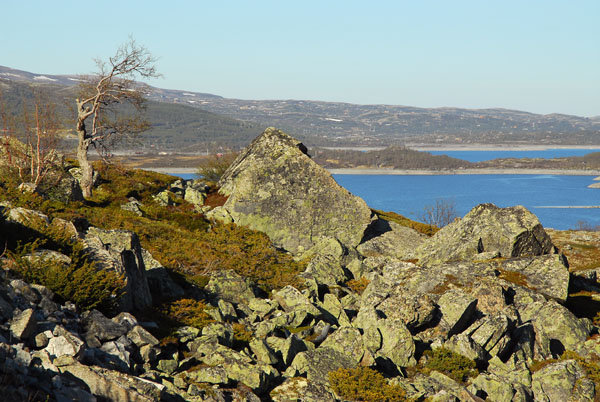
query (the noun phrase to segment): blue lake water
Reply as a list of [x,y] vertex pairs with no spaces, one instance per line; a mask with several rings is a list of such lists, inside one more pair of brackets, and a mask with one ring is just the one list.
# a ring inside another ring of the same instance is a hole
[[[600,206],[600,189],[592,189],[586,188],[596,176],[541,175],[333,175],[337,182],[354,194],[364,199],[371,208],[396,212],[413,219],[420,220],[424,206],[434,204],[437,199],[445,199],[455,203],[458,215],[462,217],[477,204],[490,202],[502,207],[522,205],[537,215],[544,226],[563,230],[576,227],[580,220],[593,226],[600,225],[600,208],[555,208],[567,206]],[[568,156],[581,156],[599,150],[593,149],[547,149],[538,151],[435,151],[434,154],[443,154],[471,161],[479,161],[505,157],[529,157],[548,158]],[[179,175],[188,180],[196,175]]]
[[579,220],[594,225],[600,225],[600,208],[554,208],[558,206],[600,206],[600,189],[590,189],[586,187],[593,182],[594,176],[538,175],[433,175],[429,176],[417,175],[334,175],[335,180],[352,193],[364,199],[370,207],[386,211],[393,211],[420,221],[424,205],[433,205],[438,198],[449,200],[455,203],[458,215],[463,216],[477,204],[490,202],[502,207],[522,205],[538,216],[544,226],[562,230],[576,227]]
[[434,155],[447,155],[451,157],[466,160],[472,162],[477,162],[500,158],[554,158],[574,156],[582,156],[594,152],[599,152],[600,149],[551,149],[537,150],[525,150],[521,151],[517,150],[495,151],[427,151]]

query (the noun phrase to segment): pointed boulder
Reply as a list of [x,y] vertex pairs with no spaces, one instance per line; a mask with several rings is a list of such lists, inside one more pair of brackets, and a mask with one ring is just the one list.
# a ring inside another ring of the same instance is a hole
[[311,160],[304,145],[300,142],[281,131],[274,128],[268,128],[246,148],[223,175],[220,182],[220,192],[228,197],[225,207],[236,223],[266,233],[275,244],[297,255],[302,254],[325,238],[335,238],[345,247],[356,247],[363,237],[365,230],[371,221],[371,211],[363,200],[351,194],[336,183],[332,176],[323,168]]

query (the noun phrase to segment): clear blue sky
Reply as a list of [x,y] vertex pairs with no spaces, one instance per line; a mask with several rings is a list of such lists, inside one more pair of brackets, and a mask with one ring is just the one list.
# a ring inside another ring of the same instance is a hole
[[431,107],[451,106],[474,108],[501,107],[541,113],[562,113],[586,116],[600,115],[600,0],[542,1],[492,1],[484,0],[462,1],[284,1],[151,1],[76,1],[4,0],[0,6],[0,65],[45,74],[87,74],[94,70],[93,57],[107,58],[131,35],[159,58],[157,66],[164,78],[149,83],[164,88],[183,89],[245,99],[307,99],[367,104],[378,103]]

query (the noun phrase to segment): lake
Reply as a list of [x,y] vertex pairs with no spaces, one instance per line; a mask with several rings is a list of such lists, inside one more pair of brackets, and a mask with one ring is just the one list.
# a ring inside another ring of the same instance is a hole
[[[594,183],[592,176],[548,175],[369,175],[335,174],[335,180],[352,193],[364,199],[370,207],[386,211],[392,211],[420,221],[424,206],[433,205],[438,198],[448,200],[455,203],[458,215],[462,217],[477,204],[490,202],[502,207],[523,205],[536,215],[544,226],[564,230],[576,227],[579,221],[583,221],[593,226],[600,225],[600,208],[580,208],[600,205],[600,189],[588,189],[588,185]],[[435,154],[443,154],[471,161],[478,161],[506,157],[529,157],[548,158],[568,156],[581,156],[599,150],[593,149],[546,149],[533,151],[431,151]],[[178,175],[189,179],[196,175]]]
[[458,215],[462,217],[477,204],[491,202],[500,207],[523,205],[536,215],[544,226],[562,230],[576,227],[580,220],[593,225],[600,225],[600,208],[559,208],[564,207],[600,206],[600,189],[590,189],[586,187],[593,182],[593,176],[543,175],[432,175],[428,176],[416,175],[334,175],[335,180],[352,193],[364,199],[370,207],[386,211],[393,211],[419,221],[425,205],[433,205],[438,198],[448,200],[455,203]]

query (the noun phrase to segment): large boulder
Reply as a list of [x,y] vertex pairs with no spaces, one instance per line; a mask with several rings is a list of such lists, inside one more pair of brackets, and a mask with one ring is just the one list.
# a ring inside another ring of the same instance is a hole
[[220,193],[229,197],[224,206],[237,224],[265,232],[275,244],[295,254],[300,254],[314,246],[324,237],[332,237],[338,239],[346,247],[356,247],[362,240],[365,230],[371,221],[371,211],[364,201],[339,186],[328,172],[310,159],[306,148],[301,142],[274,128],[268,128],[246,148],[223,175],[219,183]]
[[88,252],[99,268],[112,270],[124,276],[126,283],[125,291],[120,301],[120,307],[122,311],[140,310],[152,305],[152,299],[148,284],[142,251],[137,235],[133,232],[122,230],[106,230],[90,227],[87,232],[84,239]]
[[500,208],[492,204],[481,204],[472,209],[463,219],[457,220],[443,228],[419,247],[416,252],[420,265],[432,265],[450,261],[481,259],[478,255],[498,254],[502,257],[512,257],[535,256],[552,253],[554,249],[550,236],[546,233],[536,216],[521,206],[506,208]]

